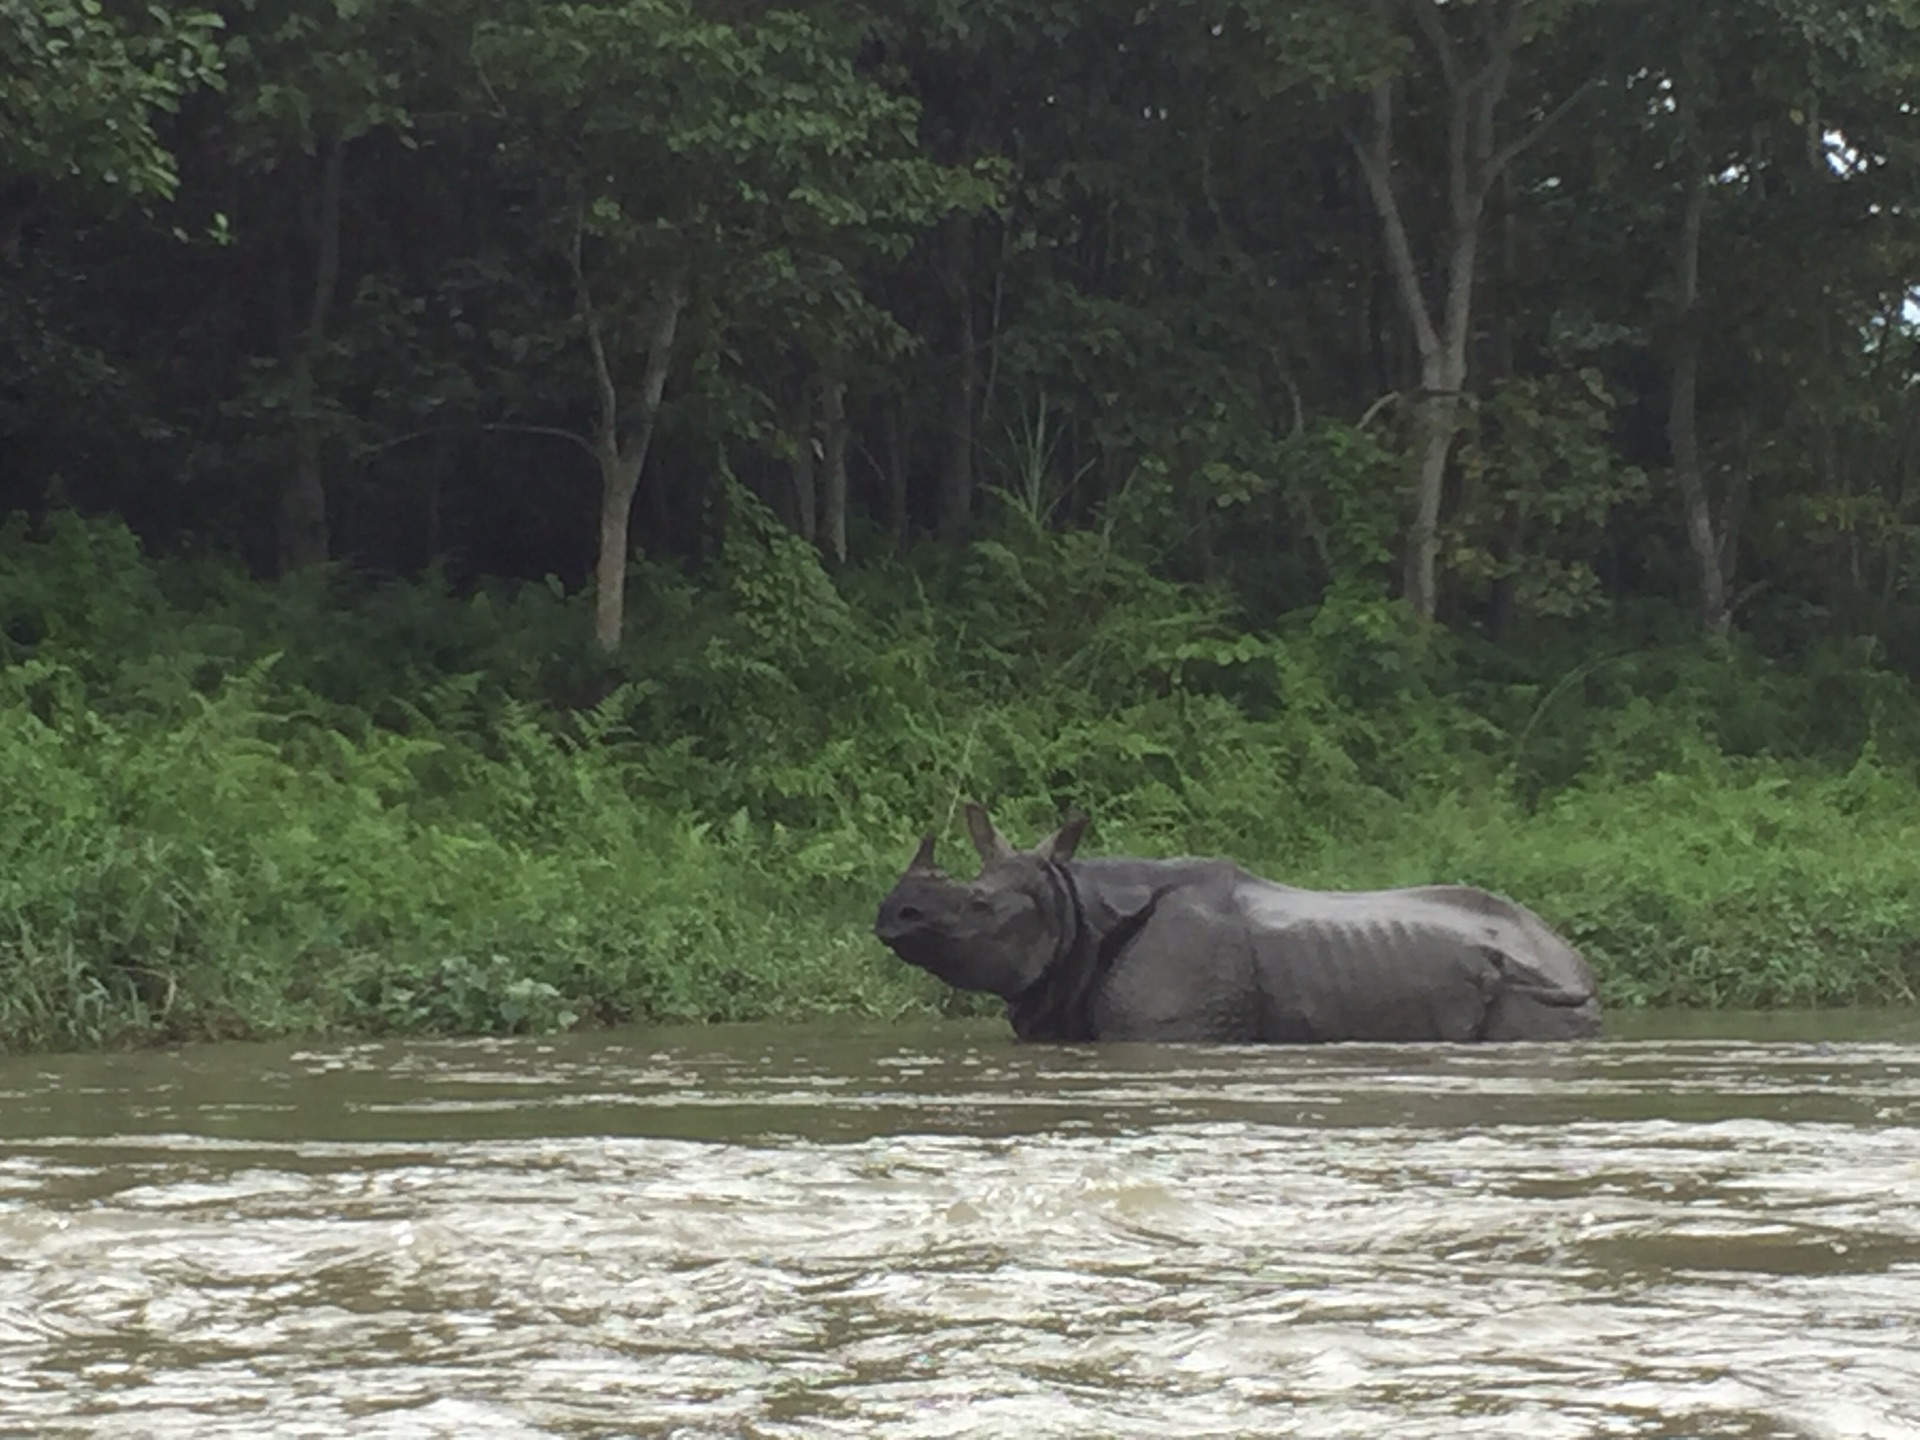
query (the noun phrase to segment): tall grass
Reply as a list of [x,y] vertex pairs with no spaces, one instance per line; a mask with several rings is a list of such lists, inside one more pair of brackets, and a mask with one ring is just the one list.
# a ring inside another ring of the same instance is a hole
[[636,575],[633,652],[615,666],[592,653],[580,600],[539,585],[461,596],[436,583],[372,586],[340,573],[263,587],[217,565],[150,562],[123,528],[66,517],[0,529],[0,1047],[86,1046],[160,1037],[514,1031],[598,1021],[927,1012],[952,1002],[867,937],[871,907],[923,829],[949,822],[959,796],[985,797],[1010,833],[1037,833],[1073,803],[1094,813],[1096,849],[1226,853],[1281,879],[1346,887],[1462,879],[1527,901],[1586,948],[1615,1004],[1794,1005],[1911,999],[1920,981],[1920,792],[1911,745],[1920,709],[1905,684],[1842,655],[1795,667],[1678,646],[1488,659],[1411,628],[1392,605],[1341,597],[1271,633],[1247,633],[1226,596],[1158,579],[1097,536],[1021,527],[948,563],[874,568],[832,583],[801,545],[743,498],[724,557],[698,580],[654,569]]

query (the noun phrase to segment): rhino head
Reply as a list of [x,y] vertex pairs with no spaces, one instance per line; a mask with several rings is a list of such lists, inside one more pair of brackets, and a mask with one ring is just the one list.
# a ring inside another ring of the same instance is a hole
[[982,807],[972,803],[965,807],[967,825],[983,866],[972,882],[948,876],[934,861],[935,838],[927,835],[903,875],[879,906],[874,934],[901,959],[958,988],[987,992],[1012,1000],[1040,983],[1075,933],[1072,889],[1059,868],[1071,857],[1088,823],[1086,815],[1072,814],[1058,830],[1028,851],[1018,851],[1001,836]]

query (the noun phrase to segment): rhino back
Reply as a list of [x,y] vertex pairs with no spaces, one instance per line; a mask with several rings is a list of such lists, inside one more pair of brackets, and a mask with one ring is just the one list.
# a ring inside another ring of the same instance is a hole
[[1275,1042],[1566,1039],[1597,1033],[1600,1014],[1591,971],[1576,951],[1530,910],[1491,892],[1456,885],[1367,892],[1315,892],[1270,882],[1222,859],[1132,860],[1076,860],[1072,869],[1104,966],[1086,991],[1085,1032],[1093,1039]]
[[1451,886],[1377,892],[1312,892],[1256,881],[1241,887],[1236,896],[1252,938],[1261,990],[1262,1038],[1277,1040],[1446,1040],[1556,1038],[1589,1033],[1598,1025],[1592,975],[1582,958],[1531,912],[1490,892]]

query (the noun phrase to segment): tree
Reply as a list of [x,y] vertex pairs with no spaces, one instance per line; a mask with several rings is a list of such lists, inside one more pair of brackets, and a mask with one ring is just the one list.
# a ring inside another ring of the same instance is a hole
[[172,193],[178,181],[176,159],[155,128],[157,117],[174,114],[190,91],[221,82],[220,16],[211,10],[154,6],[124,16],[85,0],[0,0],[0,183],[0,187],[37,182],[75,187],[94,200],[164,197]]
[[117,225],[141,233],[142,265],[149,275],[168,261],[176,237],[148,218],[179,186],[179,164],[167,129],[184,104],[224,83],[220,17],[210,10],[188,7],[105,8],[88,0],[0,0],[0,441],[7,453],[0,474],[19,491],[5,503],[23,503],[42,488],[69,495],[60,462],[81,456],[99,466],[106,450],[141,450],[128,439],[144,420],[156,431],[165,425],[140,411],[137,397],[151,380],[104,346],[105,332],[136,320],[101,314],[101,287],[84,260],[97,233]]
[[734,22],[705,19],[685,0],[611,0],[607,3],[541,5],[484,22],[475,48],[477,82],[506,128],[504,152],[532,219],[562,261],[570,313],[585,352],[592,403],[586,430],[564,432],[593,458],[602,483],[598,530],[596,635],[604,649],[617,648],[622,632],[632,509],[688,328],[697,328],[708,355],[720,357],[734,316],[756,311],[813,309],[824,303],[864,311],[854,276],[837,249],[845,243],[898,253],[916,230],[957,205],[981,203],[986,191],[916,153],[913,104],[862,74],[855,63],[858,34],[799,13],[774,10]]
[[331,553],[324,437],[328,407],[322,371],[333,346],[341,294],[352,290],[353,277],[343,274],[346,205],[355,148],[376,130],[405,134],[411,125],[404,89],[425,67],[411,27],[416,13],[412,0],[342,0],[322,6],[266,3],[248,8],[246,24],[233,38],[233,98],[217,158],[253,181],[241,241],[261,248],[274,288],[254,298],[272,308],[262,331],[271,334],[273,355],[253,400],[262,418],[284,426],[288,452],[277,499],[275,527],[279,569],[289,572],[326,562]]
[[[1493,188],[1520,154],[1537,140],[1581,94],[1578,90],[1534,114],[1517,132],[1502,124],[1501,111],[1512,90],[1514,63],[1558,7],[1536,0],[1481,0],[1469,5],[1443,5],[1437,0],[1406,0],[1405,12],[1438,71],[1442,89],[1439,125],[1445,152],[1436,181],[1444,198],[1435,251],[1425,258],[1418,253],[1396,177],[1395,106],[1399,80],[1386,75],[1373,86],[1371,128],[1350,140],[1378,211],[1397,293],[1418,350],[1420,387],[1414,401],[1416,463],[1411,521],[1405,549],[1405,597],[1417,614],[1432,619],[1436,608],[1441,505],[1448,464],[1469,382],[1475,288],[1484,220]],[[1437,281],[1438,304],[1429,296]]]
[[[1630,314],[1637,289],[1665,371],[1664,432],[1700,626],[1724,635],[1745,593],[1739,563],[1755,503],[1829,516],[1855,511],[1866,476],[1850,474],[1842,454],[1905,408],[1870,360],[1882,337],[1894,337],[1911,283],[1916,238],[1906,213],[1917,174],[1898,140],[1920,50],[1920,7],[1904,1],[1858,6],[1826,0],[1771,0],[1763,5],[1636,6],[1613,17],[1609,117],[1591,147],[1606,155],[1611,182],[1597,175],[1581,184],[1588,205],[1609,212],[1612,234],[1663,235],[1664,252],[1639,281],[1615,259],[1605,275],[1620,315]],[[1756,494],[1756,482],[1785,466],[1770,494]]]

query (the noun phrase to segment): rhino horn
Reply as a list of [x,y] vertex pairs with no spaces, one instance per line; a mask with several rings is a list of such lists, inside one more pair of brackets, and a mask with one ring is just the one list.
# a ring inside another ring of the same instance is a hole
[[923,837],[915,854],[908,867],[908,873],[938,873],[938,868],[935,858],[936,837],[930,833]]
[[970,801],[965,807],[965,817],[968,830],[982,861],[983,865],[1006,859],[1015,853],[1014,847],[999,833],[983,807]]

